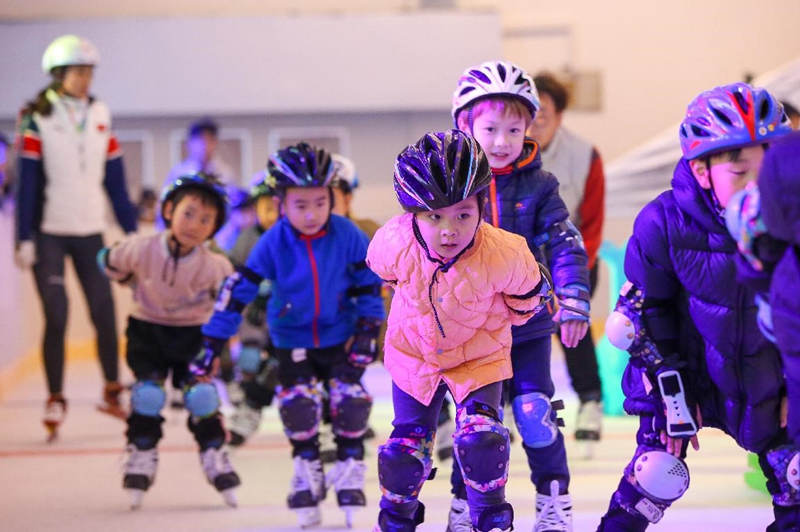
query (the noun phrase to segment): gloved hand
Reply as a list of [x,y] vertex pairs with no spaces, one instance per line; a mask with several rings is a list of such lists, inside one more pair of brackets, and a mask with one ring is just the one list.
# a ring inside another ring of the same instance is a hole
[[756,271],[763,271],[763,263],[757,256],[755,248],[755,240],[759,237],[768,233],[761,214],[760,205],[760,195],[756,182],[751,182],[743,189],[735,193],[730,199],[725,210],[725,218],[727,229],[736,242],[740,253]]
[[189,364],[189,372],[196,377],[205,377],[213,374],[212,370],[226,342],[226,340],[205,336],[203,338],[202,347],[200,351]]
[[21,269],[30,269],[37,261],[36,250],[34,242],[31,240],[25,240],[18,243],[15,253],[15,257],[14,257],[16,265]]
[[589,319],[589,291],[581,284],[571,284],[561,288],[556,289],[559,305],[559,309],[553,319],[560,324],[562,342],[567,347],[575,347],[588,331]]
[[349,349],[348,358],[348,362],[353,366],[359,368],[364,368],[376,359],[378,352],[378,337],[380,328],[382,321],[374,318],[362,318],[357,321],[354,337]]

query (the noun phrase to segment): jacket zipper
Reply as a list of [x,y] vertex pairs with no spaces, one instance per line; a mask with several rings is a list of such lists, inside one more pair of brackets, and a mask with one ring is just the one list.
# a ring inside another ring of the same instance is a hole
[[304,239],[306,244],[307,251],[311,268],[313,282],[314,296],[314,314],[312,320],[312,338],[314,347],[319,347],[318,324],[318,319],[320,312],[320,297],[318,271],[310,239]]

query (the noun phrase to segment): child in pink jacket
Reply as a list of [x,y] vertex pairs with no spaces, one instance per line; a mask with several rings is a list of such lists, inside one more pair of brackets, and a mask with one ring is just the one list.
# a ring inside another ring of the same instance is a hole
[[509,438],[498,414],[503,380],[512,377],[510,357],[511,326],[524,323],[539,310],[550,287],[523,238],[480,221],[484,191],[492,177],[485,153],[473,138],[457,130],[427,134],[400,153],[395,164],[394,189],[406,214],[393,218],[377,232],[368,249],[367,265],[395,289],[385,340],[385,365],[393,379],[394,429],[387,443],[379,448],[379,478],[383,494],[376,531],[413,531],[424,518],[424,506],[417,500],[420,489],[432,470],[431,454],[438,416],[445,393],[449,391],[457,404],[457,428],[454,438],[455,452],[465,480],[473,528],[479,531],[512,530],[513,512],[504,495],[509,459]]

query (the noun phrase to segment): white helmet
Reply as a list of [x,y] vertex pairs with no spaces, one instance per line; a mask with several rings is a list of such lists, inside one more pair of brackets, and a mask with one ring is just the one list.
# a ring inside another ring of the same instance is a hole
[[54,68],[59,67],[77,65],[88,65],[95,66],[99,61],[99,53],[96,47],[89,41],[81,37],[74,35],[65,35],[59,37],[52,41],[45,51],[42,60],[42,70],[46,73],[50,73]]
[[359,186],[358,178],[355,166],[352,160],[337,153],[332,153],[332,158],[334,169],[334,176],[332,181],[332,185],[344,188],[347,192],[351,191]]
[[457,128],[458,113],[466,107],[480,99],[496,95],[503,95],[518,98],[529,110],[533,118],[540,106],[539,96],[533,80],[525,71],[510,62],[500,61],[489,61],[466,69],[458,80],[457,87],[453,95],[452,106],[452,114],[454,122]]

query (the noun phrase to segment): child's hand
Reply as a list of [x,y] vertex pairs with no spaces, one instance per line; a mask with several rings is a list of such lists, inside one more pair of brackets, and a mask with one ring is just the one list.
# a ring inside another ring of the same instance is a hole
[[[560,327],[561,339],[565,347],[571,348],[576,347],[586,334],[588,331],[589,322],[581,320],[569,320],[561,323]],[[557,318],[561,312],[560,309],[556,316]]]
[[[666,446],[666,451],[676,457],[680,457],[682,447],[686,438],[679,437],[673,438],[667,435],[666,430],[660,430],[660,442]],[[699,451],[700,448],[697,434],[695,434],[688,439],[695,451]],[[702,415],[699,406],[696,406],[696,419],[698,432],[702,425]]]
[[786,428],[788,423],[788,414],[789,406],[788,397],[784,396],[781,401],[780,410],[780,428]]
[[370,318],[360,318],[356,325],[355,335],[345,344],[345,349],[348,354],[348,362],[353,366],[359,368],[364,368],[375,360],[378,353],[377,338],[380,330],[381,320]]
[[209,380],[215,373],[219,366],[218,354],[221,352],[226,340],[204,336],[203,339],[203,345],[200,351],[190,363],[189,368],[190,373],[199,381]]

